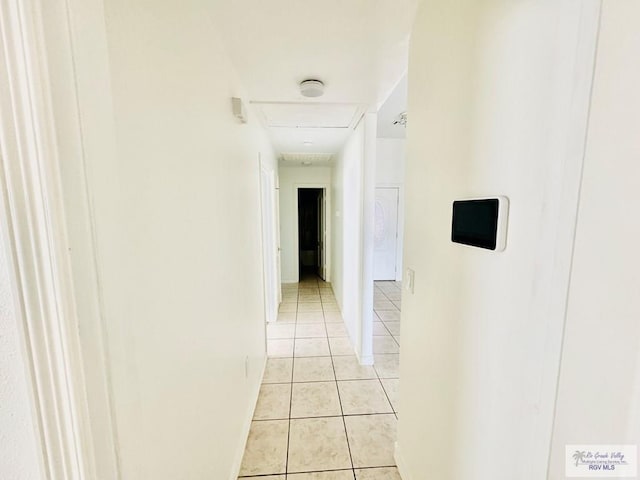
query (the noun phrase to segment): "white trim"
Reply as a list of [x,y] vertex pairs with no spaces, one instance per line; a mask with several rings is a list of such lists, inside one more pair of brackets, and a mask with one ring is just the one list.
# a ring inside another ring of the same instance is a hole
[[552,281],[551,285],[565,285],[565,288],[555,288],[551,290],[552,300],[548,311],[562,311],[562,322],[547,322],[545,353],[543,360],[543,374],[540,379],[537,407],[540,419],[550,419],[543,422],[535,422],[536,431],[532,433],[531,438],[537,439],[527,456],[531,464],[535,458],[546,457],[546,466],[525,465],[525,471],[533,472],[536,477],[549,476],[555,427],[555,421],[563,354],[565,330],[568,312],[569,296],[573,273],[573,262],[584,167],[591,116],[591,107],[597,60],[602,10],[602,1],[580,3],[580,20],[577,26],[572,97],[569,127],[566,139],[566,157],[562,181],[561,205],[556,222],[558,226],[557,244]]
[[[278,249],[276,232],[279,228],[277,224],[276,213],[276,197],[277,191],[275,187],[275,171],[263,162],[261,158],[261,154],[258,153],[260,201],[261,237],[261,245],[263,276],[263,286],[264,304],[266,323],[275,322],[277,319],[280,300],[279,276],[277,262],[278,264]],[[267,208],[271,208],[271,238],[267,238],[267,233],[264,226],[267,222]],[[266,193],[269,197],[269,205],[265,205],[264,198]],[[266,176],[269,184],[265,186],[263,182],[263,176]],[[268,264],[272,262],[273,271],[269,272]],[[269,189],[269,193],[264,191],[265,187]],[[270,301],[273,301],[272,310]]]
[[277,271],[276,276],[278,283],[277,287],[278,299],[278,309],[279,311],[279,306],[282,302],[282,252],[281,243],[280,204],[280,197],[279,174],[275,167],[274,172],[275,189],[274,193],[275,211],[275,218],[276,258],[276,265]]
[[360,278],[359,283],[359,295],[357,313],[358,324],[356,334],[359,344],[355,347],[359,357],[364,361],[373,355],[374,280],[373,272],[374,262],[375,201],[375,192],[376,184],[375,180],[377,147],[377,113],[366,113],[364,117],[364,123],[361,182],[362,194],[360,201],[360,231],[359,248],[360,252],[359,267]]
[[409,474],[409,470],[403,457],[400,450],[398,442],[395,442],[394,457],[398,471],[402,480],[413,480],[413,477]]
[[102,0],[68,0],[57,2],[42,0],[31,0],[39,4],[46,46],[46,60],[51,87],[55,128],[58,134],[58,157],[64,159],[64,174],[62,181],[65,214],[69,231],[68,245],[78,317],[86,393],[88,403],[97,478],[120,479],[115,410],[113,404],[107,329],[108,312],[102,298],[97,228],[94,221],[96,207],[92,201],[100,182],[90,183],[98,177],[102,183],[110,176],[110,169],[116,156],[107,51],[106,28]]
[[[0,181],[4,203],[2,213],[7,224],[7,252],[14,269],[17,314],[22,327],[25,356],[30,363],[29,373],[45,477],[49,479],[119,479],[115,422],[112,411],[104,327],[85,158],[98,152],[111,160],[109,144],[91,141],[93,132],[108,137],[108,125],[95,122],[113,117],[97,104],[110,106],[108,80],[105,27],[101,0],[68,0],[57,2],[42,0],[0,0],[0,65],[0,97],[2,160],[0,164]],[[82,110],[85,91],[95,100],[95,91],[100,91],[99,101],[93,101]],[[67,174],[61,177],[61,157]],[[73,228],[73,235],[68,235],[67,228]]]
[[245,418],[241,436],[242,440],[237,450],[231,470],[230,480],[236,480],[239,476],[243,458],[251,427],[256,406],[263,381],[268,358],[265,354],[262,367],[262,372],[259,378],[259,381],[254,388],[251,396],[254,400],[250,403],[250,408]]
[[361,355],[356,349],[355,353],[357,358],[360,365],[374,365],[374,358],[373,354],[367,355]]
[[398,183],[381,183],[375,185],[375,188],[393,188],[402,189],[403,185],[404,184]]
[[326,231],[324,242],[325,256],[325,282],[331,283],[331,244],[332,226],[331,219],[332,215],[330,213],[332,208],[331,197],[331,187],[330,183],[295,183],[293,186],[293,204],[294,202],[293,229],[294,240],[293,242],[295,255],[294,263],[296,271],[296,275],[299,282],[299,273],[300,269],[299,262],[299,246],[298,197],[298,190],[307,188],[318,189],[323,189],[326,201],[326,207],[324,212]]
[[29,374],[44,469],[46,478],[65,480],[97,478],[94,460],[76,312],[60,183],[59,162],[50,91],[39,5],[36,1],[3,0],[0,10],[1,51],[0,96],[2,159],[0,170],[4,217],[7,227],[7,253],[14,272],[12,285],[15,295],[16,311],[30,368]]

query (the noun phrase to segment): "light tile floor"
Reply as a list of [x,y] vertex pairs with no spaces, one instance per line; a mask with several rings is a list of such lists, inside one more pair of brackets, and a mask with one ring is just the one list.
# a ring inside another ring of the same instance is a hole
[[400,329],[400,284],[396,282],[376,282],[374,304],[374,366],[363,366],[357,361],[330,285],[315,278],[305,278],[298,284],[283,284],[283,298],[277,323],[267,326],[267,341],[268,361],[241,468],[241,478],[254,478],[264,480],[400,480],[393,456],[397,418],[397,403]]

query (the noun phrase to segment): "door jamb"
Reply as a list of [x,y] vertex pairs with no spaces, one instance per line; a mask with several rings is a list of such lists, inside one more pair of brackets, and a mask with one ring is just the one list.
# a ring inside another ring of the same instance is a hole
[[[114,479],[120,478],[113,431],[103,432],[103,443],[112,447],[111,456],[95,451],[96,439],[93,434],[80,336],[80,326],[75,294],[60,169],[61,152],[58,142],[55,115],[50,67],[64,69],[62,58],[74,57],[69,37],[61,50],[48,55],[44,19],[44,7],[40,0],[1,0],[0,19],[0,211],[17,323],[27,366],[27,379],[43,476],[49,480],[81,480],[101,477],[95,455],[110,466]],[[69,5],[65,2],[54,7],[65,14],[47,20],[48,27],[70,35]],[[69,134],[83,137],[79,123]],[[101,367],[91,368],[93,375],[105,374]]]
[[[267,315],[267,323],[276,321],[279,308],[280,296],[280,289],[279,268],[277,264],[278,251],[277,231],[280,227],[277,225],[276,198],[277,192],[275,187],[276,183],[276,175],[275,170],[264,163],[259,153],[259,173],[261,226],[262,252],[263,257],[265,252],[265,245],[267,241],[272,242],[273,254],[273,277],[269,280],[277,282],[273,286],[275,295],[275,312],[268,312],[269,301],[267,297],[269,293],[267,271],[263,272],[264,295],[265,311]],[[272,217],[272,239],[265,238],[264,223],[264,214],[266,206],[262,203],[264,195],[262,177],[264,173],[269,177],[270,189],[268,193],[271,197]],[[266,259],[263,258],[263,270],[265,268]]]

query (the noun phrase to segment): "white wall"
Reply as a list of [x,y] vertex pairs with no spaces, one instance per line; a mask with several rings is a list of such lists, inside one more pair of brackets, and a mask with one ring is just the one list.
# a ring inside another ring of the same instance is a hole
[[402,280],[403,272],[402,264],[403,254],[404,228],[404,188],[406,153],[406,140],[401,138],[377,138],[376,165],[376,187],[398,187],[399,191],[398,218],[398,230],[396,264],[396,281]]
[[[258,152],[264,161],[276,168],[272,149],[256,118],[250,117],[248,125],[239,124],[231,113],[231,97],[243,94],[205,8],[200,2],[160,2],[150,7],[147,2],[111,0],[105,2],[110,81],[80,99],[86,154],[86,173],[94,227],[102,311],[108,342],[108,360],[122,479],[235,478],[265,359],[264,319]],[[67,205],[79,200],[77,172],[63,171]],[[77,58],[79,74],[91,75],[87,67],[105,60],[98,48],[89,56]],[[94,31],[89,23],[78,31],[77,48],[81,52]],[[104,128],[115,126],[116,150],[107,138],[99,138]],[[102,100],[109,106],[112,97],[114,115],[97,111]],[[80,212],[69,209],[69,225],[74,225]]]
[[[299,273],[297,217],[297,187],[309,186],[311,188],[321,185],[331,186],[332,167],[326,166],[284,166],[279,170],[280,224],[281,267],[282,283],[294,283],[299,281]],[[330,213],[327,217],[329,223],[328,228],[330,236],[332,219]],[[327,188],[327,193],[330,194],[330,188]],[[330,254],[326,258],[331,259]],[[328,273],[331,279],[331,272]]]
[[4,236],[0,235],[0,397],[1,406],[0,411],[0,477],[4,480],[35,480],[44,478],[40,469],[41,459],[35,426],[37,421],[34,414],[32,396],[27,383],[28,366],[25,359],[24,345],[21,344],[18,321],[13,304],[13,294],[10,282],[10,273]]
[[[404,480],[424,478],[424,472],[441,479],[534,480],[546,478],[567,291],[596,36],[599,2],[579,0],[513,2],[506,0],[426,1],[418,13],[411,40],[409,66],[408,149],[406,188],[405,268],[415,269],[415,294],[403,293],[400,404],[397,456]],[[452,200],[487,195],[507,195],[511,203],[506,251],[499,254],[450,242]]]
[[549,479],[564,479],[564,450],[566,444],[640,444],[640,258],[638,246],[640,235],[640,198],[637,193],[640,183],[640,92],[640,64],[629,59],[636,58],[640,49],[640,4],[633,0],[604,0],[603,7],[578,221],[561,368]]
[[359,255],[357,238],[359,229],[361,176],[359,164],[363,153],[364,145],[364,127],[361,122],[351,135],[343,148],[336,157],[335,162],[332,181],[333,215],[332,256],[332,287],[348,330],[353,341],[355,337],[358,302],[357,287],[358,283]]
[[332,181],[333,215],[332,254],[332,279],[333,289],[349,334],[357,355],[362,363],[372,363],[373,271],[373,215],[375,179],[376,121],[375,114],[366,114],[336,157]]
[[377,186],[390,185],[403,185],[405,176],[406,150],[406,140],[395,138],[377,138],[377,146],[375,176]]

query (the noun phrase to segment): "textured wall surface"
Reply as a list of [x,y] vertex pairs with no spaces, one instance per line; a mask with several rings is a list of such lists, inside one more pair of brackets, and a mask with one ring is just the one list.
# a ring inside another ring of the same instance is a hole
[[4,480],[31,480],[40,478],[36,438],[26,379],[26,366],[22,349],[9,280],[9,274],[5,250],[4,238],[0,234],[0,477]]

